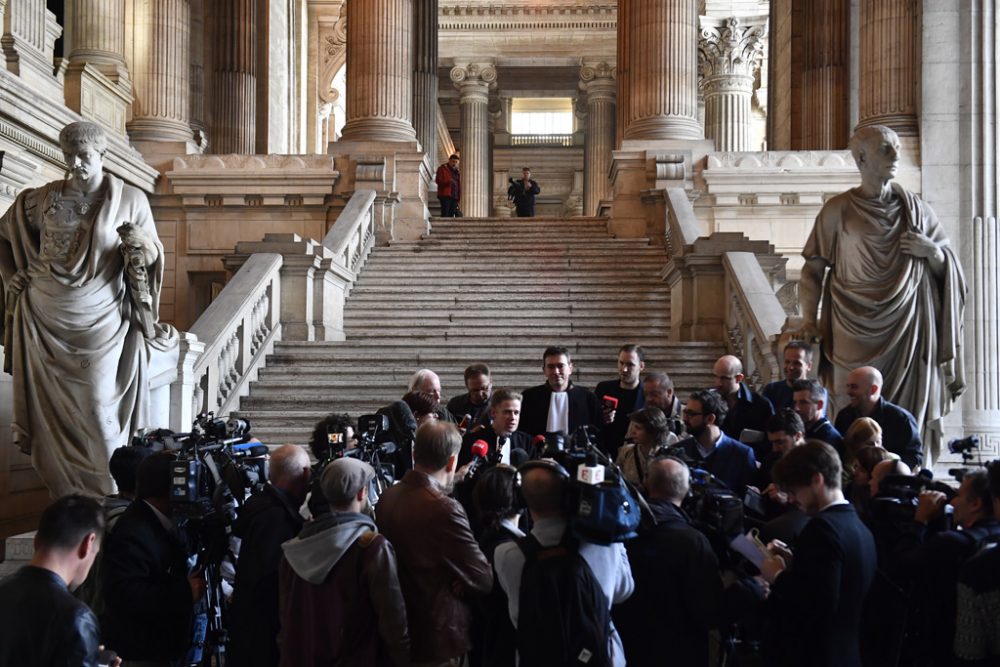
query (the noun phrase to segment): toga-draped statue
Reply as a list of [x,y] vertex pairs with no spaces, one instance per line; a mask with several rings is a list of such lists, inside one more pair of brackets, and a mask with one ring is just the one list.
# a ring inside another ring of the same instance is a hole
[[22,192],[0,221],[0,274],[4,295],[2,319],[5,371],[12,374],[14,385],[13,428],[14,443],[31,456],[32,464],[54,498],[72,492],[103,496],[114,490],[107,466],[112,450],[129,442],[136,429],[148,426],[150,347],[164,349],[175,343],[176,331],[157,324],[160,287],[163,273],[163,252],[145,194],[102,170],[107,141],[102,129],[91,122],[76,122],[65,127],[58,137],[69,169],[67,179]]
[[[931,458],[936,457],[941,435],[941,420],[965,386],[962,354],[963,316],[967,287],[961,267],[935,214],[920,198],[891,181],[897,172],[899,145],[897,133],[881,125],[858,129],[849,145],[862,176],[862,185],[828,200],[819,214],[803,252],[806,261],[799,285],[803,324],[798,336],[821,339],[820,376],[829,388],[842,394],[847,372],[862,365],[880,368],[885,380],[883,396],[915,415]],[[817,326],[817,310],[823,305]]]

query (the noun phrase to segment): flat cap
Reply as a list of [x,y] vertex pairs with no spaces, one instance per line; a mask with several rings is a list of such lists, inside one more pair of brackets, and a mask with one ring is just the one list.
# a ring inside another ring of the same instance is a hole
[[334,460],[325,467],[321,475],[320,486],[324,496],[331,505],[342,506],[348,504],[357,494],[364,487],[375,477],[375,470],[369,464],[354,458],[346,457]]

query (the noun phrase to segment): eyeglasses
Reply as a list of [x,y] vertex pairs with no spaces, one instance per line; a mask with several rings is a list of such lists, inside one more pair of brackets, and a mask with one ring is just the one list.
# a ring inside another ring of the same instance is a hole
[[685,409],[683,409],[682,412],[683,416],[689,417],[698,416],[702,416],[706,413]]

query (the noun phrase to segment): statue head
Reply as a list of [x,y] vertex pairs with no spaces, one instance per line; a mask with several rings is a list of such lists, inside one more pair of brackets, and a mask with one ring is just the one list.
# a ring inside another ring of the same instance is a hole
[[78,186],[95,183],[99,184],[102,178],[103,156],[107,149],[107,137],[104,130],[97,124],[85,121],[71,123],[64,127],[60,133],[59,140],[70,175],[70,180],[76,182]]
[[898,136],[891,128],[879,125],[860,127],[849,140],[849,148],[859,170],[864,178],[887,182],[896,176],[898,165],[900,144]]

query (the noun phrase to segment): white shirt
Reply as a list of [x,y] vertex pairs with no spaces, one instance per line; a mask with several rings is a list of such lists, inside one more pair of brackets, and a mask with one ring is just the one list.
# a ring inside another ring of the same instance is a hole
[[509,436],[498,436],[498,441],[500,453],[501,464],[510,465],[511,440]]
[[550,403],[547,420],[546,431],[550,433],[556,432],[569,433],[568,416],[568,401],[569,395],[567,391],[551,393]]

